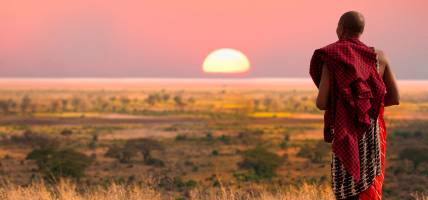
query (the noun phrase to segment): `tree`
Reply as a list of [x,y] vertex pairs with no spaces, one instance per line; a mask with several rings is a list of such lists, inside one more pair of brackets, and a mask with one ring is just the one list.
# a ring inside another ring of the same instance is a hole
[[182,97],[179,95],[175,95],[177,96],[173,96],[175,97],[173,98],[176,105],[176,106],[180,107],[180,108],[184,106],[185,104]]
[[125,112],[126,112],[127,107],[131,101],[130,100],[128,97],[124,96],[123,96],[119,98],[121,99],[120,100],[122,107],[122,111]]
[[138,153],[138,152],[136,148],[129,146],[124,145],[126,146],[121,147],[117,145],[114,145],[110,147],[109,148],[105,154],[106,157],[109,157],[117,159],[119,162],[124,163],[130,163],[133,157],[134,158]]
[[242,153],[243,160],[238,163],[239,168],[246,169],[250,169],[255,176],[256,179],[262,179],[267,178],[269,179],[276,176],[276,170],[283,162],[282,158],[276,154],[271,152],[260,146],[254,148],[246,151]]
[[22,98],[20,108],[21,106],[21,111],[22,113],[26,113],[31,106],[31,98],[27,95],[26,95]]
[[273,103],[273,99],[269,97],[265,97],[263,100],[263,104],[265,108],[265,111],[269,111],[271,106]]
[[151,152],[154,150],[162,150],[164,149],[161,143],[158,142],[158,141],[146,138],[141,139],[129,140],[126,145],[127,146],[133,147],[139,150],[141,153],[145,162],[150,162],[150,159],[152,159]]
[[27,155],[26,159],[35,160],[40,172],[44,175],[45,179],[51,182],[55,182],[59,180],[59,178],[64,177],[71,178],[77,180],[84,176],[84,172],[86,168],[90,165],[92,161],[89,157],[84,154],[75,151],[70,149],[58,150],[51,148],[45,148],[43,149],[38,149],[34,150]]
[[62,111],[65,112],[68,110],[68,105],[69,101],[67,99],[63,99],[61,100],[62,106]]
[[57,112],[59,110],[60,106],[60,102],[57,100],[53,100],[51,103],[51,112]]
[[167,93],[163,93],[162,98],[163,101],[166,102],[170,99],[170,95]]
[[73,97],[72,101],[71,103],[75,112],[79,111],[80,105],[81,107],[82,100],[78,97]]
[[128,163],[140,153],[142,155],[144,163],[150,165],[156,165],[163,166],[163,161],[159,160],[152,157],[151,152],[155,150],[164,150],[162,144],[155,140],[146,138],[142,139],[135,139],[127,141],[123,147],[116,145],[111,146],[106,153],[105,156],[115,158],[119,160],[119,162]]
[[5,114],[9,114],[14,108],[15,110],[16,104],[13,100],[9,99],[7,100],[0,100],[0,112]]
[[260,107],[261,101],[260,99],[254,99],[253,102],[255,112],[256,111],[260,111]]
[[150,105],[153,105],[162,100],[162,97],[157,93],[152,93],[154,94],[149,94],[149,95],[146,99],[145,101]]

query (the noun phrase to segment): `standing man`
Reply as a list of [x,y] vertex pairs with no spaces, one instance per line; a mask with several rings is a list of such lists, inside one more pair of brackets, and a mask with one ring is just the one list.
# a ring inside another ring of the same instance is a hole
[[365,24],[363,15],[355,11],[351,11],[343,14],[340,18],[336,32],[339,39],[338,41],[315,51],[311,60],[310,69],[310,75],[319,90],[316,102],[318,109],[325,110],[324,119],[324,141],[332,143],[332,160],[331,164],[332,186],[336,199],[377,200],[382,199],[382,184],[384,179],[386,142],[386,129],[383,117],[385,106],[399,105],[399,96],[396,81],[388,61],[382,51],[367,46],[360,40]]

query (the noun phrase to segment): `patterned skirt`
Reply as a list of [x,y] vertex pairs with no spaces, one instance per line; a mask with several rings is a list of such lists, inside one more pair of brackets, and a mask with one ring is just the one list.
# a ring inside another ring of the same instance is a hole
[[363,137],[359,141],[360,171],[360,182],[355,182],[353,178],[345,169],[339,158],[333,153],[332,154],[331,166],[332,184],[333,191],[336,199],[345,199],[353,197],[358,197],[358,199],[363,200],[381,199],[382,193],[382,186],[384,175],[384,165],[385,157],[386,137],[385,126],[383,118],[383,107],[382,105],[380,116],[376,119],[372,119],[372,125]]

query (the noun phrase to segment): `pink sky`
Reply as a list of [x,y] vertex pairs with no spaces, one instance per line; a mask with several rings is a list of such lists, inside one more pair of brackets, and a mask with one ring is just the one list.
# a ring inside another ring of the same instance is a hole
[[362,39],[367,44],[383,49],[387,54],[398,77],[404,79],[428,79],[428,67],[425,61],[428,56],[428,14],[425,10],[428,6],[428,1],[422,0],[393,1],[383,0],[344,1],[340,0],[312,1],[265,0],[261,1],[235,0],[154,0],[150,1],[76,0],[0,0],[0,73],[0,77],[212,77],[201,72],[203,60],[209,52],[219,48],[234,48],[246,53],[252,64],[252,70],[245,76],[254,77],[308,77],[308,66],[313,50],[336,40],[335,29],[338,19],[343,12],[350,10],[360,10],[366,17],[366,31]]

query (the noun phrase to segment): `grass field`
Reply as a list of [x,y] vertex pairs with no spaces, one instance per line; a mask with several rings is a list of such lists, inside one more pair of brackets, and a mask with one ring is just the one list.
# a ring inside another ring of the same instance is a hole
[[[332,199],[330,184],[330,145],[322,142],[323,113],[314,106],[316,90],[309,81],[302,80],[290,80],[270,79],[241,81],[233,80],[108,80],[14,80],[0,80],[0,163],[1,199],[214,199]],[[428,194],[428,159],[426,155],[428,144],[428,90],[418,82],[401,82],[400,87],[403,92],[400,106],[385,109],[388,137],[386,178],[383,189],[385,199],[419,199]],[[57,182],[65,177],[72,182]]]

